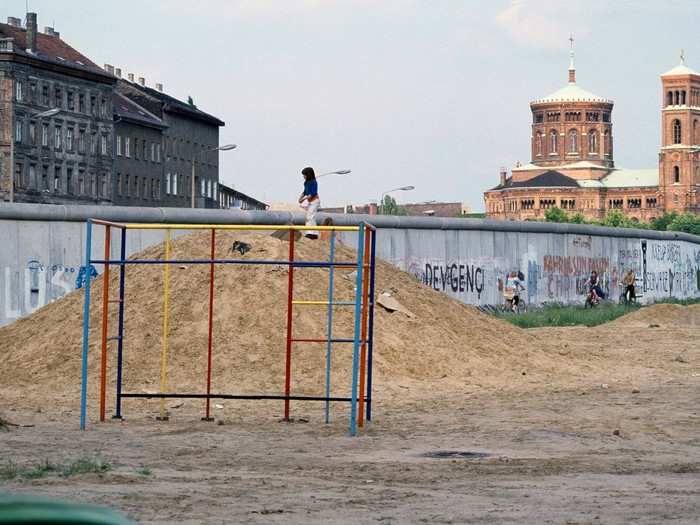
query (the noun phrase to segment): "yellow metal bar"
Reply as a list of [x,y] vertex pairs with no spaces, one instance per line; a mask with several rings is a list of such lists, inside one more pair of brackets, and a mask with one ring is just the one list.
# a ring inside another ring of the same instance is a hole
[[328,305],[328,301],[312,301],[296,300],[291,302],[294,304],[297,305]]
[[215,224],[175,224],[153,223],[128,223],[121,225],[130,229],[156,229],[171,230],[175,229],[188,230],[197,230],[201,229],[208,230],[214,229],[219,230],[239,230],[262,231],[282,231],[287,230],[304,231],[308,230],[321,231],[358,231],[359,226],[313,226],[271,225],[243,225],[225,224],[221,225]]
[[[163,326],[161,356],[161,372],[160,393],[165,394],[167,390],[167,365],[168,343],[169,319],[169,264],[165,264],[163,272],[164,283],[163,296]],[[169,229],[165,233],[165,256],[164,260],[168,261],[170,258],[171,233]],[[161,398],[160,403],[160,420],[168,419],[165,408],[165,398]]]

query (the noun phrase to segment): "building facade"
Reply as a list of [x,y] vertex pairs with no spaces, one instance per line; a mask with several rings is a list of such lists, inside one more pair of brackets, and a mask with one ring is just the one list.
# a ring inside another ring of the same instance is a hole
[[226,209],[249,210],[263,211],[269,208],[267,204],[225,185],[218,183],[218,191],[219,209]]
[[223,121],[198,109],[192,104],[185,103],[163,92],[160,84],[156,90],[145,85],[145,79],[141,78],[136,82],[119,78],[116,87],[117,93],[145,109],[149,113],[162,121],[163,149],[162,156],[163,176],[161,202],[161,206],[182,207],[217,208],[219,203],[218,194],[219,168],[218,158],[219,136],[219,127],[226,125]]
[[138,206],[162,206],[164,190],[170,189],[165,186],[162,156],[163,131],[166,127],[162,120],[120,94],[114,93],[112,98],[113,102],[115,129],[115,155],[113,185],[113,201],[115,205]]
[[20,19],[10,17],[7,24],[0,24],[0,201],[58,204],[69,203],[109,204],[112,200],[111,181],[113,154],[112,92],[115,79],[62,40],[59,34],[48,26],[43,33],[38,32],[37,14],[28,12],[26,28],[22,27]]
[[686,66],[682,56],[680,65],[661,75],[662,91],[662,139],[658,167],[647,169],[621,169],[614,164],[612,101],[588,92],[577,85],[572,50],[566,86],[546,97],[532,101],[531,160],[529,164],[512,168],[510,178],[506,169],[501,169],[499,185],[484,193],[486,216],[493,219],[527,220],[543,219],[547,210],[555,206],[573,214],[578,213],[589,219],[602,219],[610,210],[618,210],[634,220],[649,221],[668,211],[700,213],[700,74]]

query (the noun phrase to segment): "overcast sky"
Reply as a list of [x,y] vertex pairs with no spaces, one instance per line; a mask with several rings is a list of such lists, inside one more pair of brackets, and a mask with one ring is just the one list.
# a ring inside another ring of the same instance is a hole
[[[679,63],[679,50],[684,47],[687,65],[700,71],[699,1],[553,0],[119,0],[29,0],[29,9],[38,12],[39,27],[54,24],[65,40],[98,64],[109,63],[147,79],[149,86],[161,81],[168,93],[185,100],[190,94],[198,106],[227,122],[220,135],[221,144],[235,142],[239,149],[221,154],[221,181],[266,202],[295,200],[301,189],[300,169],[309,164],[319,172],[350,167],[352,175],[323,178],[319,187],[323,204],[366,203],[392,187],[413,184],[417,190],[395,194],[400,203],[432,200],[463,201],[482,211],[484,190],[497,184],[499,167],[529,160],[530,120],[529,101],[561,88],[567,79],[569,33],[575,36],[577,78],[579,86],[615,101],[613,114],[616,166],[634,168],[656,166],[659,144],[660,74]],[[5,0],[0,15],[24,17],[25,0]]]

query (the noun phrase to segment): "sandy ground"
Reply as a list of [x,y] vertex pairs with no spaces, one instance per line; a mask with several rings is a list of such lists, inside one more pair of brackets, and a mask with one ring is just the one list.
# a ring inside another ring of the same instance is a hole
[[[109,472],[63,478],[51,475],[32,481],[0,481],[0,491],[39,494],[106,504],[143,523],[509,523],[541,524],[700,523],[700,306],[660,305],[644,308],[604,326],[523,330],[488,316],[421,285],[411,277],[384,263],[378,266],[378,291],[388,291],[416,316],[376,310],[374,420],[356,439],[348,436],[348,404],[334,406],[332,424],[324,425],[322,403],[291,403],[295,423],[281,423],[282,402],[214,401],[215,422],[201,422],[203,402],[167,400],[170,422],[157,422],[158,400],[125,399],[123,422],[96,423],[100,322],[92,323],[89,368],[89,429],[78,430],[82,290],[0,330],[0,417],[17,425],[0,434],[0,464],[64,463],[86,457],[99,457],[113,466]],[[231,393],[280,393],[283,386],[286,268],[231,266],[217,270],[213,390]],[[174,391],[204,391],[208,273],[199,266],[172,270],[169,384]],[[158,268],[142,266],[128,269],[125,353],[125,391],[157,392],[159,379],[162,273]],[[323,348],[299,347],[294,350],[292,393],[322,394]],[[299,273],[294,289],[305,299],[325,298],[325,273],[315,270]],[[250,257],[285,258],[286,244],[269,236],[249,235]],[[337,348],[333,358],[333,394],[348,395],[349,353]],[[325,316],[305,310],[295,313],[295,329],[304,334],[324,334]],[[207,236],[191,235],[173,242],[174,256],[207,254]],[[308,260],[328,256],[322,243],[301,241],[298,254]],[[108,352],[107,408],[114,408],[114,348]],[[337,299],[352,296],[353,281],[338,274]],[[435,451],[482,452],[486,457],[424,457]],[[98,319],[102,278],[95,281],[91,316]],[[235,237],[221,234],[217,248],[224,255]],[[349,329],[351,318],[339,311],[337,333]],[[158,256],[163,247],[152,247],[144,255]],[[343,247],[339,255],[351,258],[353,253]]]
[[[358,439],[346,436],[347,415],[338,407],[331,425],[321,423],[321,405],[293,405],[293,416],[310,419],[307,423],[280,423],[280,404],[227,403],[214,413],[222,424],[198,422],[199,404],[171,409],[171,422],[155,422],[156,401],[129,401],[126,421],[91,425],[85,433],[77,430],[77,412],[67,404],[57,414],[45,407],[41,413],[21,399],[0,404],[0,413],[17,424],[35,424],[0,434],[0,456],[24,463],[39,460],[63,461],[97,454],[115,466],[106,474],[5,483],[1,489],[108,504],[142,523],[489,523],[617,524],[697,523],[700,512],[700,349],[697,343],[700,330],[693,320],[676,325],[679,309],[656,316],[658,327],[650,328],[641,313],[600,328],[538,329],[529,332],[536,337],[558,339],[562,351],[573,359],[585,352],[598,364],[566,388],[521,373],[521,383],[508,390],[465,385],[463,391],[413,385],[406,387],[406,395],[377,400],[373,423]],[[434,459],[421,456],[433,451],[470,451],[490,454],[482,459]],[[147,477],[137,471],[145,466],[153,472]]]

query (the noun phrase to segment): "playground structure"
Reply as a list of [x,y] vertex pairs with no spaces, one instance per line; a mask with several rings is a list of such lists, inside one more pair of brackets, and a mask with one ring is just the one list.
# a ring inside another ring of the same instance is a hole
[[[372,420],[372,380],[375,274],[376,228],[364,222],[356,226],[326,226],[120,223],[88,218],[86,228],[85,268],[103,264],[103,289],[101,305],[101,335],[99,377],[99,420],[104,423],[106,416],[106,387],[108,348],[110,342],[117,341],[115,419],[122,419],[122,400],[126,398],[160,398],[159,420],[168,420],[164,401],[169,398],[203,399],[205,403],[203,420],[211,422],[210,399],[279,400],[284,401],[284,421],[290,421],[290,401],[323,401],[325,406],[325,423],[330,422],[330,402],[350,402],[350,435],[355,436],[359,427]],[[288,270],[286,329],[284,394],[251,394],[211,393],[211,380],[214,361],[213,332],[215,267],[224,264],[287,266]],[[209,265],[208,330],[206,392],[186,393],[168,391],[169,275],[172,264]],[[124,345],[126,267],[139,264],[154,264],[163,266],[163,313],[161,338],[160,387],[158,392],[122,392]],[[286,231],[289,244],[288,260],[264,260],[240,258],[215,258],[216,231]],[[291,377],[293,349],[296,343],[325,344],[325,396],[291,395]],[[210,234],[210,257],[206,259],[171,259],[172,230],[208,230]],[[294,295],[294,268],[329,268],[328,300],[295,300]],[[164,259],[126,259],[127,231],[144,230],[164,230]],[[352,344],[351,397],[331,396],[331,356],[335,344]],[[296,337],[293,328],[293,310],[295,306],[302,307],[326,306],[327,320],[326,337]],[[304,261],[295,259],[296,233],[310,230],[327,232],[329,241],[329,259],[324,261]],[[86,429],[91,278],[86,278],[85,286],[83,321],[80,429]],[[353,301],[339,301],[334,299],[334,276],[336,268],[356,270]],[[333,306],[353,307],[353,337],[339,338],[333,331]],[[336,234],[340,232],[357,232],[356,261],[337,261],[335,256]],[[104,257],[100,260],[92,256],[93,226],[104,226]],[[110,299],[109,281],[111,268],[117,266],[119,273],[118,299]],[[111,304],[118,305],[117,335],[109,335],[108,311]],[[111,237],[114,230],[120,230],[120,255],[118,259],[111,259]]]

